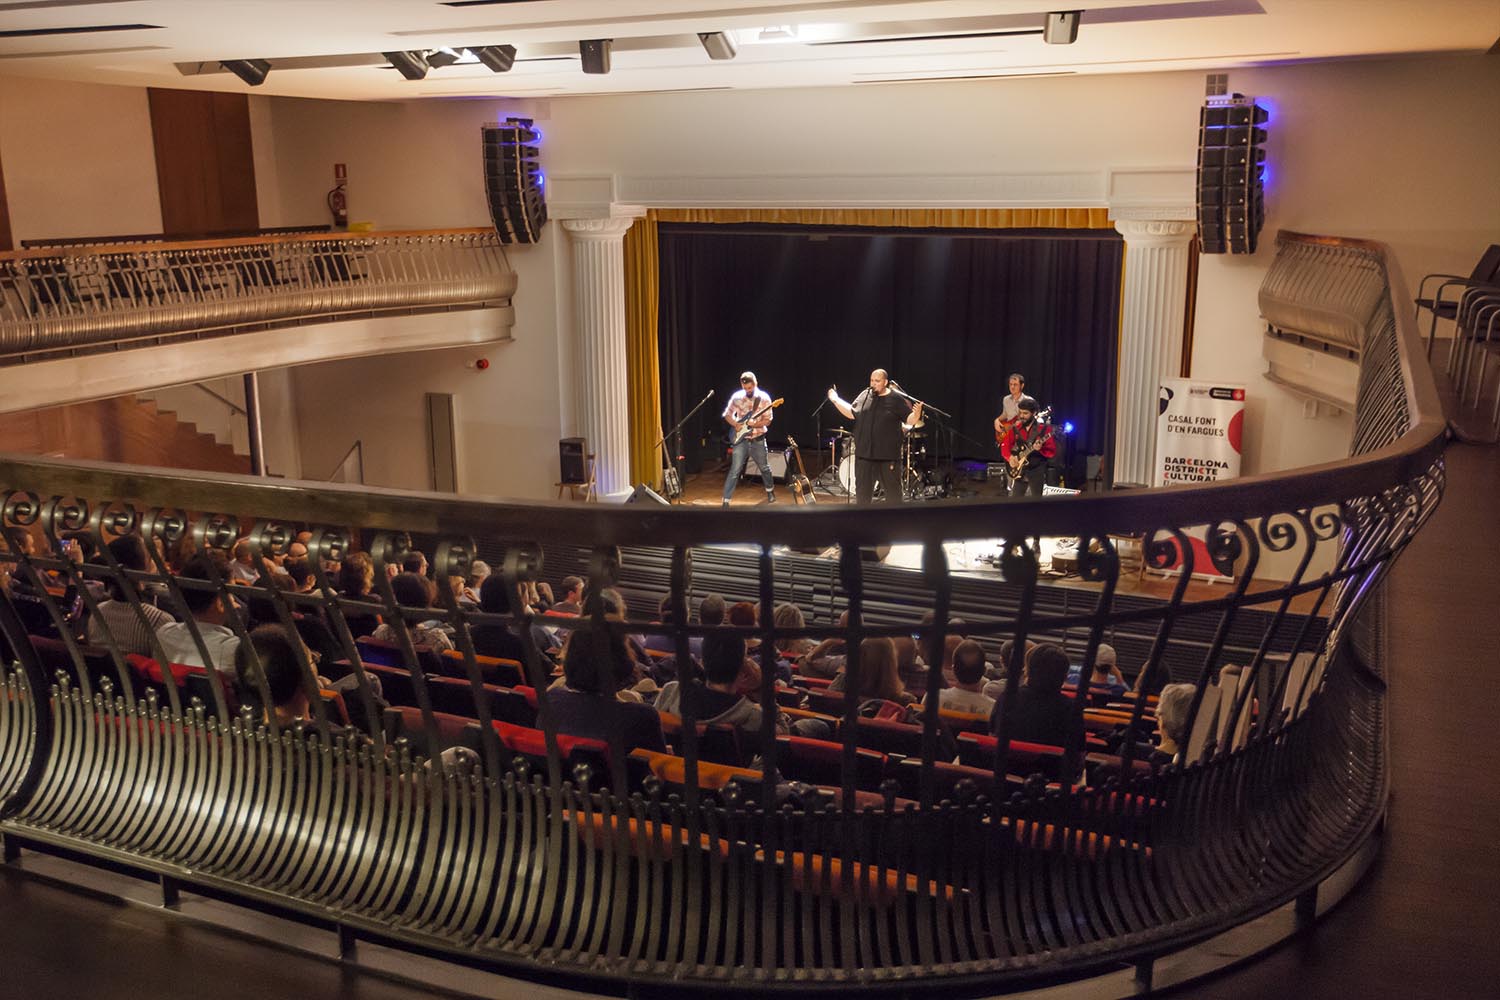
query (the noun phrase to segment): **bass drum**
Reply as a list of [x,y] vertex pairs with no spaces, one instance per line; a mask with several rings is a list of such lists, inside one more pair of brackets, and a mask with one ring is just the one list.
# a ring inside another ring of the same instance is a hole
[[852,443],[846,450],[839,463],[837,475],[839,483],[846,492],[852,496],[855,489],[855,453]]

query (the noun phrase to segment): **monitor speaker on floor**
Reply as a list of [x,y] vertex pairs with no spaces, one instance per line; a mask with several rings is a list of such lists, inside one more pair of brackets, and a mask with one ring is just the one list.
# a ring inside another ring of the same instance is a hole
[[638,484],[624,503],[652,503],[670,507],[670,502],[645,484]]

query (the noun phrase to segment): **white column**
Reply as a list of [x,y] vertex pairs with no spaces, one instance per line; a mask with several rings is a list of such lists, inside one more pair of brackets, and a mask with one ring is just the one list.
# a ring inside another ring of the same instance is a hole
[[579,433],[586,439],[588,451],[595,455],[597,491],[603,500],[621,500],[631,492],[628,422],[626,336],[623,237],[634,221],[633,217],[563,219],[562,226],[571,236],[573,297],[576,329],[575,348],[575,378]]
[[1121,310],[1113,483],[1148,485],[1152,482],[1159,380],[1180,375],[1190,246],[1196,226],[1192,221],[1152,220],[1117,220],[1115,226],[1125,238],[1124,288]]

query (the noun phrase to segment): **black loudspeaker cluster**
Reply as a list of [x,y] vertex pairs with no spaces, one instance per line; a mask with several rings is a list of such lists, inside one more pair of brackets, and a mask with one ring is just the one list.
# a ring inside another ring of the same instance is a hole
[[543,175],[540,164],[541,133],[529,119],[508,118],[503,124],[482,128],[482,138],[486,192],[493,223],[502,241],[506,243],[536,243],[547,220]]
[[1237,94],[1211,98],[1201,110],[1197,172],[1197,212],[1203,253],[1254,254],[1264,219],[1263,167],[1265,152],[1267,111],[1250,98]]

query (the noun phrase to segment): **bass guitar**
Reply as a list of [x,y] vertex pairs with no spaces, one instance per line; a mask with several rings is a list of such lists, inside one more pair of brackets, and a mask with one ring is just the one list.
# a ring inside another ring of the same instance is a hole
[[750,426],[750,422],[767,412],[784,404],[784,398],[778,398],[764,406],[740,418],[736,418],[740,425],[734,432],[732,444],[737,444],[756,429]]
[[816,502],[812,485],[805,471],[799,448],[793,437],[787,435],[788,449],[795,457],[796,473],[790,476],[791,484],[795,502],[814,506]]
[[1024,474],[1027,460],[1042,444],[1051,438],[1051,425],[1045,422],[1051,417],[1052,408],[1048,407],[1036,415],[1034,426],[1039,427],[1039,432],[1017,453],[1012,454],[1008,462],[1007,474],[1012,481],[1017,480]]

